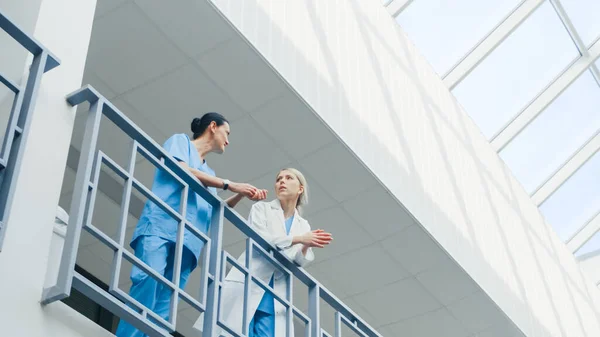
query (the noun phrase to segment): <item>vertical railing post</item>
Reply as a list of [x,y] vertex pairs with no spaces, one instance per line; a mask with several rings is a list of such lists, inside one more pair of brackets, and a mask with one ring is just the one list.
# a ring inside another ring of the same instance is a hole
[[254,246],[254,241],[250,238],[246,238],[246,246],[245,267],[248,272],[245,276],[243,300],[242,323],[242,334],[248,335],[248,328],[249,324],[248,319],[248,312],[250,293],[250,289],[252,282],[252,277],[251,268],[253,256]]
[[337,337],[341,337],[342,335],[341,316],[340,312],[336,310],[335,315],[335,321],[334,336]]
[[132,147],[127,167],[128,177],[125,182],[122,196],[121,209],[117,235],[118,248],[114,253],[111,274],[111,279],[109,285],[109,292],[112,292],[119,287],[119,282],[121,270],[122,260],[126,234],[128,217],[132,190],[132,183],[134,175],[135,166],[138,143],[134,140],[132,143]]
[[68,297],[70,293],[80,237],[86,215],[88,196],[91,189],[99,187],[90,185],[90,178],[92,171],[95,157],[97,141],[104,102],[101,98],[91,104],[90,110],[86,120],[85,131],[78,164],[75,182],[75,187],[70,208],[70,215],[64,247],[59,269],[57,281],[56,285],[50,288],[44,289],[42,301],[42,304],[47,304]]
[[311,320],[311,337],[321,337],[320,310],[320,288],[318,284],[315,283],[309,286],[309,306],[308,310],[309,312],[309,316]]
[[176,287],[171,295],[169,321],[174,326],[176,326],[177,310],[178,302],[179,298],[180,280],[181,267],[184,244],[184,240],[186,228],[185,225],[187,221],[187,203],[189,190],[189,186],[185,184],[182,189],[181,205],[179,211],[181,216],[181,220],[178,224],[173,265],[172,278],[171,280]]
[[209,273],[214,276],[212,282],[209,282],[207,290],[206,309],[203,325],[203,336],[216,336],[219,305],[219,290],[221,283],[221,260],[221,252],[223,228],[224,210],[224,205],[222,201],[216,206],[212,206],[212,212],[210,234],[211,244],[210,246]]
[[287,285],[286,294],[286,299],[290,305],[287,309],[286,314],[286,337],[289,337],[293,335],[293,316],[294,318],[293,311],[293,274],[288,273],[286,280]]

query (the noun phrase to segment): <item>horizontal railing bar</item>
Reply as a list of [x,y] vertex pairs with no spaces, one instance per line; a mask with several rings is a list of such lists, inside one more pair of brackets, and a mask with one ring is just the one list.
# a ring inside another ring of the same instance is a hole
[[187,221],[184,222],[185,229],[189,230],[193,234],[205,243],[206,245],[209,241],[210,243],[210,238],[189,222]]
[[205,306],[190,295],[185,292],[179,292],[179,297],[180,295],[181,299],[187,303],[195,309],[202,313],[205,311]]
[[174,284],[156,271],[147,265],[141,260],[136,256],[127,250],[122,250],[123,258],[124,258],[141,269],[147,274],[154,276],[155,279],[158,280],[168,287],[169,287],[171,291],[175,291],[176,287]]
[[279,295],[265,282],[259,278],[251,274],[250,275],[251,281],[255,282],[262,289],[266,292],[268,292],[276,300],[282,304],[286,309],[290,307],[291,303],[284,299]]
[[293,314],[296,316],[306,324],[310,324],[311,321],[309,317],[304,313],[294,306],[292,306]]
[[21,88],[11,80],[6,77],[1,73],[0,74],[0,82],[2,83],[10,89],[13,93],[18,94],[21,92]]
[[[258,249],[260,256],[266,259],[271,263],[273,267],[277,269],[288,277],[292,276],[291,275],[290,271],[283,266],[278,260],[269,253],[262,247],[255,242],[251,237],[248,237],[246,241],[247,241],[247,245],[251,245],[252,249]],[[287,256],[285,256],[286,258],[287,260]],[[277,250],[272,250],[275,251]]]
[[153,324],[144,324],[145,320],[142,315],[141,315],[114,297],[109,295],[102,289],[92,282],[77,272],[74,272],[73,283],[73,287],[94,301],[118,316],[124,318],[137,328],[146,334],[151,335],[158,335],[166,337],[171,337],[171,335],[165,330],[155,328]]
[[178,222],[182,221],[182,215],[176,211],[169,205],[162,200],[157,196],[150,190],[142,184],[136,179],[132,178],[132,186],[142,193],[145,197],[149,199],[162,209],[166,213]]
[[235,331],[222,322],[221,321],[217,321],[217,325],[231,335],[235,337],[247,337],[246,335],[239,333]]
[[146,149],[138,144],[137,149],[139,153],[156,167],[162,169],[169,174],[182,185],[182,187],[188,186],[188,184],[186,183],[160,160]]
[[346,318],[345,316],[341,315],[339,315],[339,319],[349,328],[355,333],[360,336],[362,337],[366,337],[368,336],[353,323]]
[[102,151],[98,149],[98,159],[99,157],[102,163],[103,163],[107,166],[124,180],[128,180],[130,177],[129,173],[112,159],[108,156]]
[[148,316],[155,321],[161,325],[162,325],[165,330],[172,332],[176,330],[176,326],[167,321],[151,310],[150,310],[138,301],[122,290],[118,288],[111,290],[111,294],[118,298],[124,302],[129,302],[131,303],[142,311],[142,316],[146,318]]
[[113,252],[118,250],[119,248],[120,250],[120,245],[108,235],[100,230],[100,229],[91,223],[88,224],[83,226],[83,227],[86,231],[97,239],[102,243],[110,248]]
[[234,267],[240,271],[245,276],[249,274],[249,272],[246,267],[239,262],[234,257],[224,250],[222,252],[223,259],[222,257],[222,262],[223,266],[222,270],[225,270],[226,263],[229,262]]

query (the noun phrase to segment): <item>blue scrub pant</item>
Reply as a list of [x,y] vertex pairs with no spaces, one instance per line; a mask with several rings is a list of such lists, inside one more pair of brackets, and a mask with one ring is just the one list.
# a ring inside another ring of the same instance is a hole
[[[131,272],[132,285],[129,292],[130,296],[153,311],[165,320],[169,319],[169,313],[170,297],[172,292],[168,287],[164,286],[156,280],[134,265]],[[173,266],[175,251],[175,242],[170,241],[157,236],[140,236],[136,241],[134,247],[136,256],[145,263],[169,280],[173,281]],[[182,257],[180,280],[180,288],[184,288],[190,274],[197,264],[196,258],[192,252],[184,247]],[[142,337],[146,335],[124,320],[121,320],[116,332],[116,336],[121,337]]]
[[248,337],[275,337],[275,318],[274,314],[268,313],[258,310],[257,310],[254,315],[250,323],[248,333]]

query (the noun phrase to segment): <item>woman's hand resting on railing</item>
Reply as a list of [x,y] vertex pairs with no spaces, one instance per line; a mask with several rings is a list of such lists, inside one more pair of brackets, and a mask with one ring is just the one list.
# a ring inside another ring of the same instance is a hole
[[327,245],[332,241],[332,234],[328,233],[321,229],[317,229],[296,237],[294,239],[298,238],[297,243],[300,243],[304,245],[306,249],[314,247],[315,248],[323,248]]

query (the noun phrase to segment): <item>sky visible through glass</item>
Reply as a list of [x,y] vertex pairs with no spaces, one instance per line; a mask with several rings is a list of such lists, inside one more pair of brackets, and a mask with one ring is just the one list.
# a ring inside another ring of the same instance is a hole
[[[468,75],[453,90],[454,95],[487,137],[491,140],[559,76],[582,56],[551,2],[546,0]],[[600,131],[600,86],[590,70],[586,70],[501,151],[500,155],[529,193],[533,193],[585,144]],[[471,50],[524,1],[522,0],[415,0],[395,18],[440,76],[447,74]],[[592,157],[540,206],[540,211],[562,240],[568,240],[591,219],[600,212],[600,151]],[[600,39],[600,0],[560,0],[561,4],[584,44],[588,48]],[[576,252],[577,256],[600,250],[600,232]],[[600,59],[595,64],[600,66]]]

